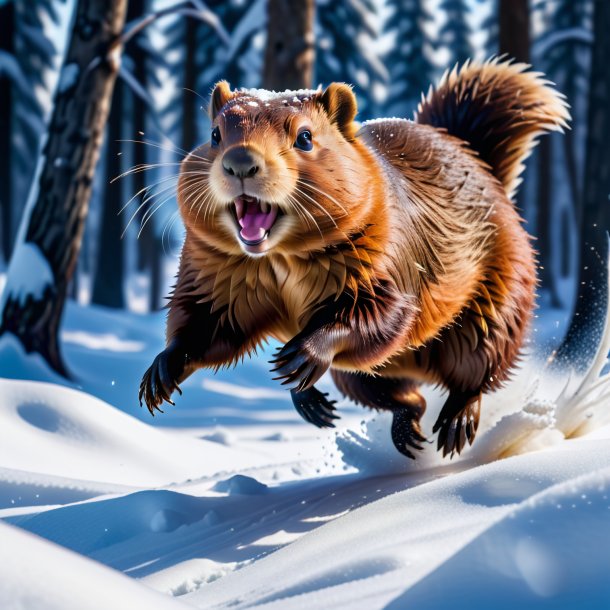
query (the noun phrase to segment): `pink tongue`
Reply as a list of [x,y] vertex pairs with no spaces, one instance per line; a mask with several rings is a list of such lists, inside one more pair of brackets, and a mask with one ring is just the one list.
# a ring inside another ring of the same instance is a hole
[[273,224],[277,216],[277,208],[272,205],[268,213],[262,212],[260,205],[256,202],[246,202],[243,217],[238,219],[241,227],[240,234],[243,238],[249,241],[254,241],[262,239]]

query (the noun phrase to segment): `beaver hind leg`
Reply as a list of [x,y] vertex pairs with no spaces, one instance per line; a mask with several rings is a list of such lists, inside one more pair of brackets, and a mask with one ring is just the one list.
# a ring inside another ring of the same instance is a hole
[[303,391],[291,390],[291,397],[296,410],[304,420],[320,428],[329,427],[335,427],[333,421],[340,417],[336,415],[334,406],[336,401],[326,399],[329,394],[320,392],[313,386]]
[[416,459],[412,449],[423,450],[421,443],[427,441],[420,428],[420,420],[426,408],[426,401],[419,392],[419,385],[414,381],[407,378],[395,378],[375,376],[362,373],[353,373],[331,369],[331,375],[338,389],[343,395],[364,406],[378,410],[390,410],[393,414],[393,421],[391,429],[392,440],[397,450],[408,458]]
[[474,441],[479,422],[481,397],[481,393],[475,394],[451,390],[445,403],[433,428],[434,433],[439,432],[437,448],[443,451],[443,457],[450,453],[452,458],[455,452],[461,453],[467,441],[471,446]]

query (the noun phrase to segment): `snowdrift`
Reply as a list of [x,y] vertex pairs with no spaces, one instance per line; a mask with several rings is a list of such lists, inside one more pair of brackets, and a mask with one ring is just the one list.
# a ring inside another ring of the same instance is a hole
[[[610,560],[610,441],[609,376],[603,372],[609,345],[607,332],[586,375],[553,374],[533,355],[508,387],[485,398],[481,428],[475,445],[453,460],[443,460],[431,445],[415,463],[401,458],[391,445],[387,415],[367,413],[346,403],[339,404],[342,416],[337,431],[317,430],[298,420],[287,397],[268,378],[265,356],[216,377],[206,373],[191,378],[183,399],[166,414],[149,420],[135,402],[139,375],[162,343],[160,320],[71,307],[64,332],[64,347],[78,381],[72,384],[57,379],[8,337],[0,341],[0,371],[16,379],[0,379],[0,520],[0,608],[248,608],[437,608],[448,604],[478,608],[609,608],[610,602],[606,573]],[[431,391],[424,428],[428,433],[443,397]]]

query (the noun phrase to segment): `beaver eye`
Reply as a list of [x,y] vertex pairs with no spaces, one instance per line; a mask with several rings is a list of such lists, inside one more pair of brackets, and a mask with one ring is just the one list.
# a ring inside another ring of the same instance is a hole
[[221,140],[221,136],[220,131],[218,126],[212,130],[211,137],[211,144],[213,147],[218,146]]
[[298,134],[294,146],[299,149],[305,151],[311,151],[313,147],[312,135],[309,130],[304,130]]

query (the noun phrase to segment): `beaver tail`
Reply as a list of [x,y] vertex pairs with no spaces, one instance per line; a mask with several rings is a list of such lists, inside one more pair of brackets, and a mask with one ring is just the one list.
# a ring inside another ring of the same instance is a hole
[[431,88],[427,96],[423,97],[415,117],[416,122],[444,129],[451,135],[466,141],[491,168],[492,173],[502,182],[510,198],[521,181],[519,177],[524,167],[523,162],[531,153],[540,135],[545,132],[562,131],[568,124],[570,117],[565,97],[550,85],[541,73],[528,71],[529,65],[494,58],[484,63],[466,62],[459,70],[457,66],[451,71],[447,71],[436,88]]

